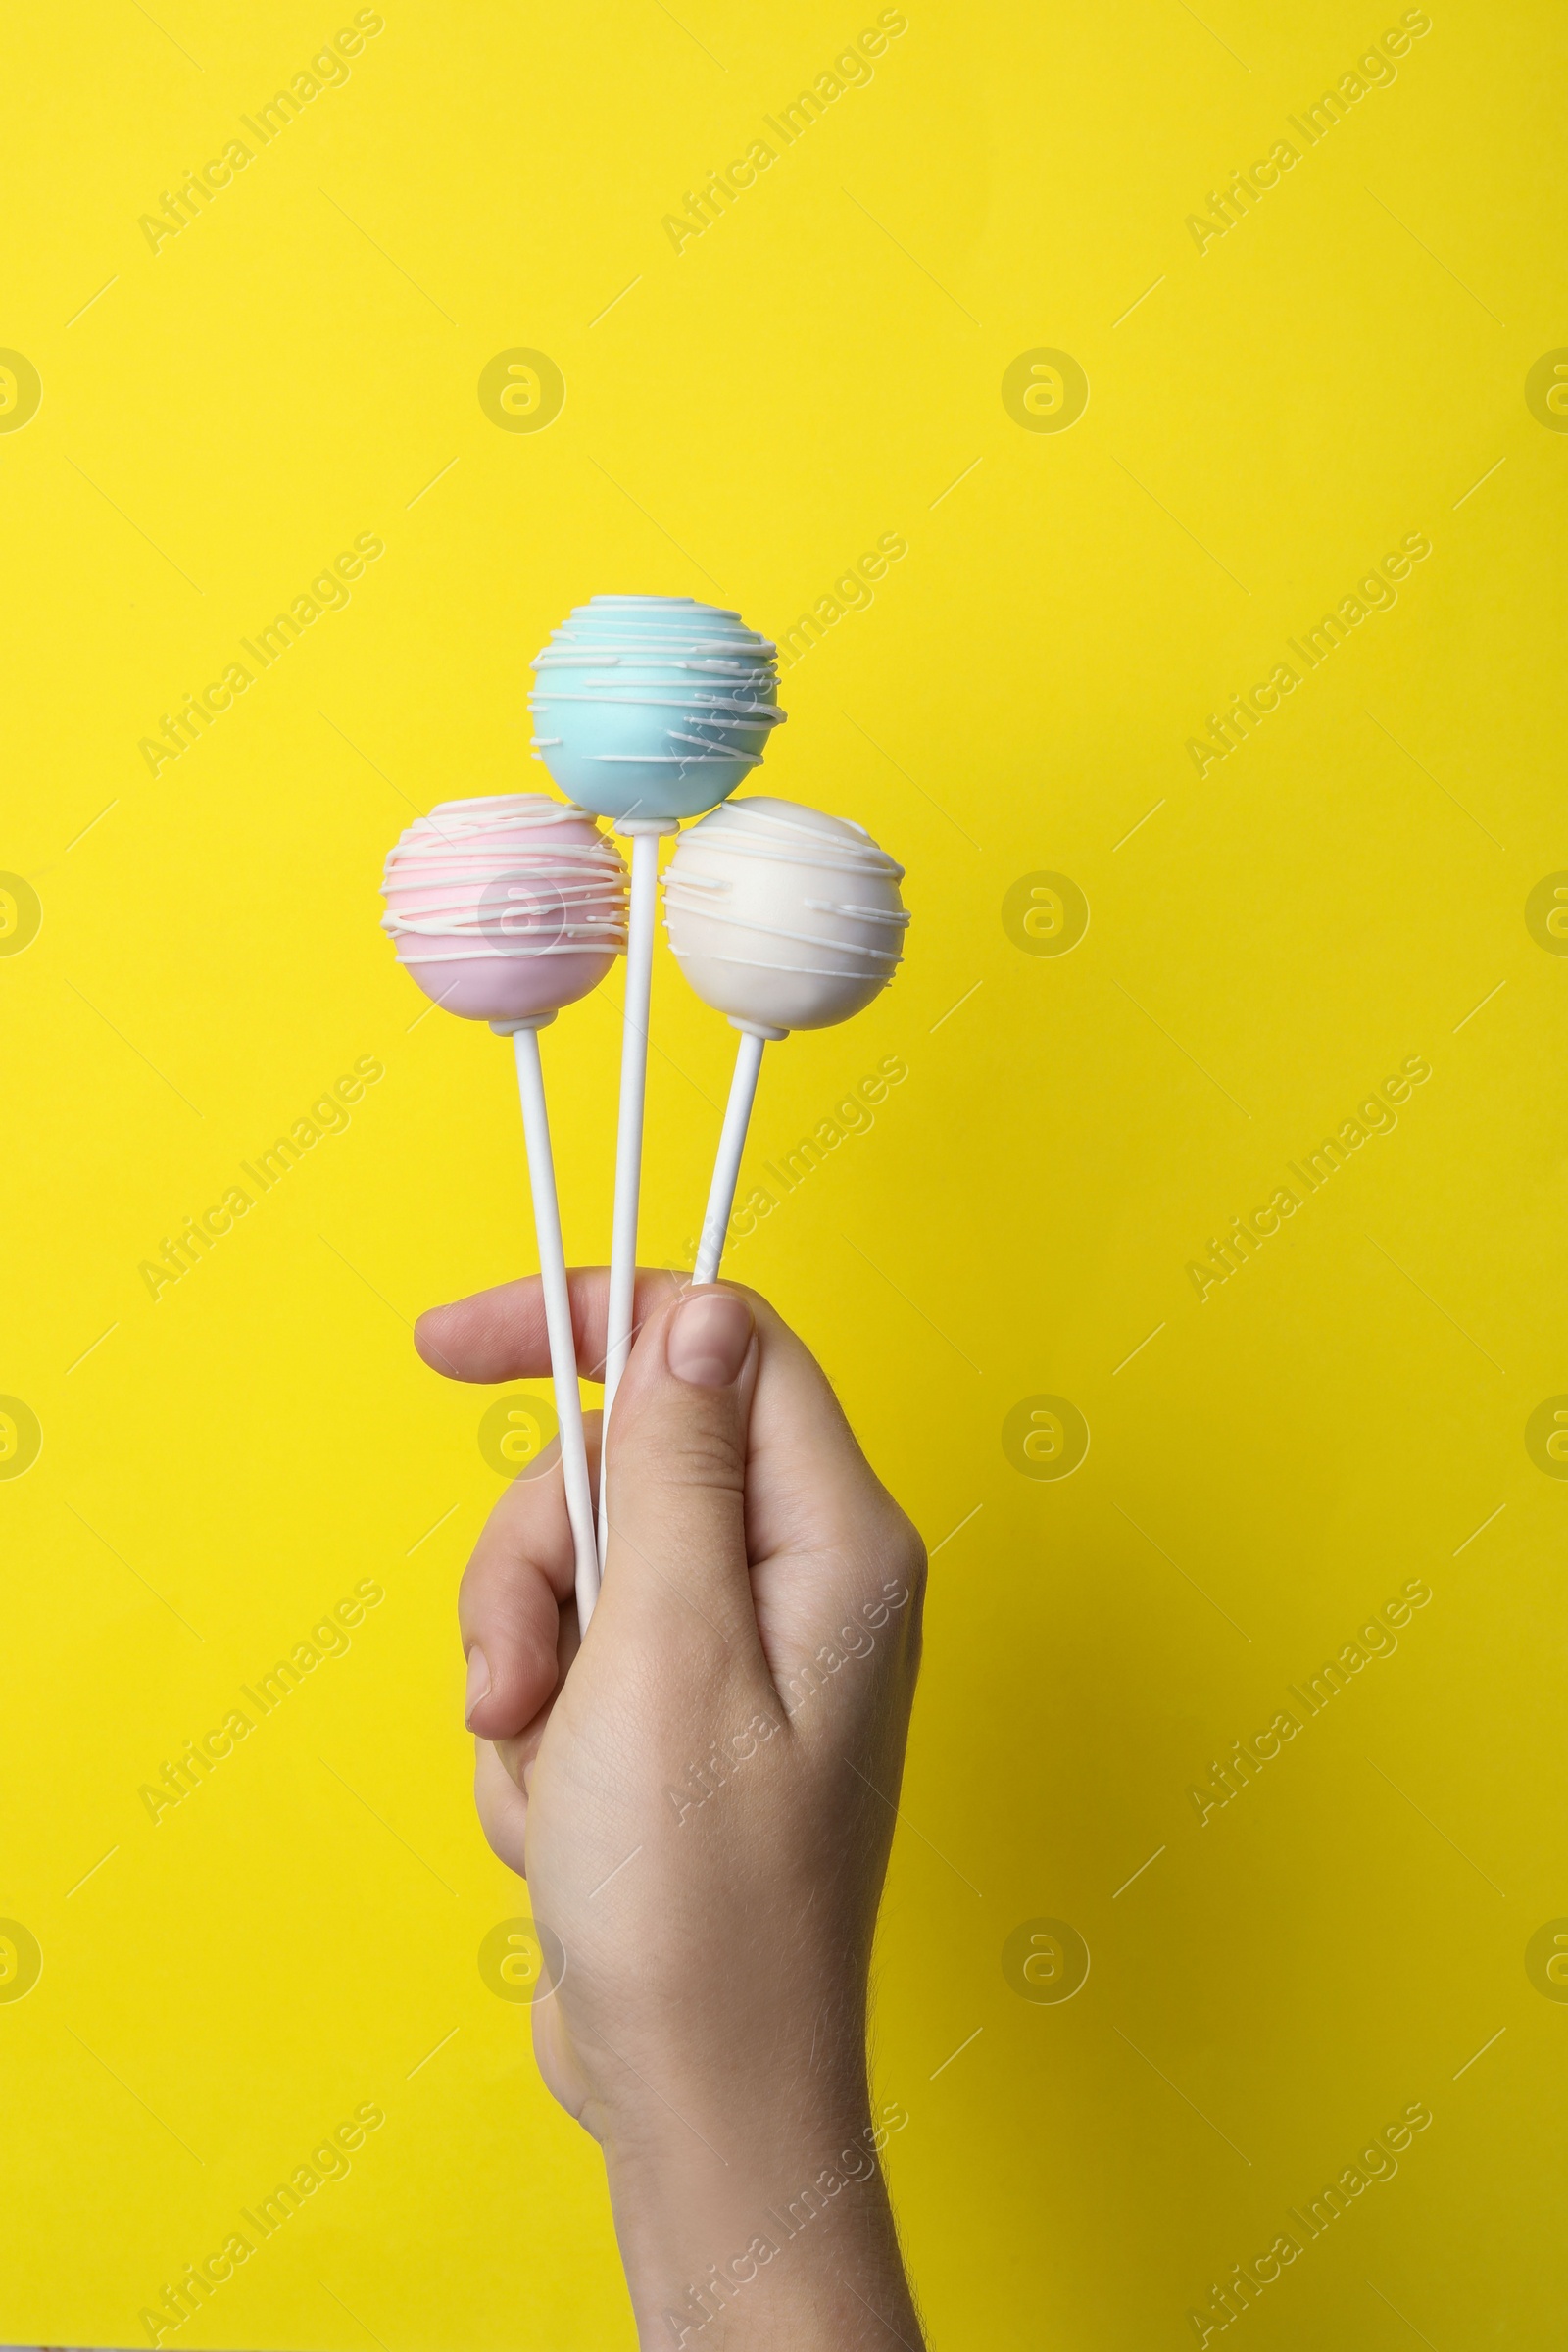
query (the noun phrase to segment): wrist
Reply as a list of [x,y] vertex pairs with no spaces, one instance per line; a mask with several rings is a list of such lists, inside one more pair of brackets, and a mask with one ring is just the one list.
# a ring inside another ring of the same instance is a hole
[[879,2154],[891,2124],[873,2120],[862,2079],[815,2085],[812,2097],[778,2100],[765,2112],[739,2102],[690,2099],[656,2125],[611,2128],[604,2149],[614,2219],[642,2345],[706,2352],[711,2347],[787,2346],[797,2352],[887,2341],[888,2328],[912,2347],[919,2339],[905,2281]]

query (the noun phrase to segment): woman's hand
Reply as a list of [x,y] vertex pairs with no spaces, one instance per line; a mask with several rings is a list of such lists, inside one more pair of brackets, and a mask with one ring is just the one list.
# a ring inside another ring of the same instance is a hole
[[[762,1298],[728,1285],[679,1291],[669,1277],[639,1277],[639,1334],[616,1400],[608,1482],[609,1532],[602,1596],[579,1647],[571,1543],[557,1454],[510,1485],[475,1547],[460,1595],[480,1819],[496,1854],[525,1876],[556,1991],[534,2007],[536,2052],[549,2088],[603,2145],[626,2271],[645,2345],[839,2347],[919,2341],[875,2153],[886,2131],[870,2114],[865,2063],[866,1980],[917,1668],[924,1553],[918,1535],[870,1471],[819,1367]],[[497,1382],[549,1369],[542,1299],[531,1279],[429,1312],[416,1331],[425,1361],[458,1379]],[[598,1270],[570,1278],[579,1368],[590,1378],[603,1361],[607,1276]]]

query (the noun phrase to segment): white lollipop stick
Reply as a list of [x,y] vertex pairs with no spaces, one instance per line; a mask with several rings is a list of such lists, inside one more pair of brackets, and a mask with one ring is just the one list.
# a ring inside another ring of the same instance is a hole
[[799,1028],[820,1030],[866,1006],[894,975],[907,919],[897,887],[904,871],[858,824],[767,796],[724,803],[683,834],[666,877],[664,896],[670,946],[699,998],[727,1015],[742,1036],[693,1278],[700,1285],[717,1279],[764,1044]]
[[740,1040],[693,1277],[693,1284],[709,1284],[717,1281],[765,1043],[780,1040],[789,1033],[785,1030],[736,1021]]
[[631,839],[631,870],[613,1211],[609,1282],[599,1500],[598,1556],[602,1568],[608,1536],[606,1501],[609,1428],[615,1396],[631,1348],[633,1326],[654,937],[657,917],[658,839],[679,828],[675,819],[627,818],[617,827]]
[[445,803],[405,831],[389,855],[382,882],[388,908],[382,922],[397,943],[399,959],[427,996],[464,1018],[486,1020],[498,1034],[514,1036],[574,1563],[580,1628],[585,1630],[597,1596],[599,1565],[556,1185],[537,1032],[603,980],[625,940],[626,873],[621,858],[584,811],[533,795],[504,795]]
[[528,1163],[568,1517],[573,1542],[579,1632],[585,1631],[597,1598],[600,1579],[591,1485],[588,1472],[573,1330],[537,1030],[556,1017],[550,1012],[520,1024],[492,1023],[502,1033],[512,1026]]

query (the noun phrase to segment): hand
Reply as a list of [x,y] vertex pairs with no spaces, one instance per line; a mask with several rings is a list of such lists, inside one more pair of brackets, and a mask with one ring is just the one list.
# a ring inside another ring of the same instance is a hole
[[[550,2089],[603,2145],[623,2259],[645,2345],[828,2347],[920,2343],[875,2153],[893,2123],[871,2115],[865,2060],[867,1973],[918,1662],[924,1547],[867,1465],[822,1372],[761,1298],[726,1285],[680,1291],[669,1277],[642,1275],[637,1295],[638,1337],[614,1406],[604,1590],[579,1648],[571,1546],[558,1454],[510,1485],[477,1544],[459,1596],[480,1819],[495,1853],[526,1878],[555,1990],[534,2005],[535,2052]],[[531,1279],[425,1314],[416,1337],[426,1362],[458,1379],[497,1382],[549,1369],[542,1299]],[[603,1360],[607,1275],[570,1277],[579,1368],[590,1377]]]

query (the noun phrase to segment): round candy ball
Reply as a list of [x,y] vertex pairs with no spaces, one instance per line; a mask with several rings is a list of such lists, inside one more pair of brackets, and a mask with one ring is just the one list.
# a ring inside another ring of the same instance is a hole
[[388,906],[381,925],[396,941],[398,959],[427,996],[462,1017],[491,1021],[525,1020],[553,1012],[586,995],[604,978],[626,942],[626,874],[622,859],[589,817],[536,793],[453,801],[441,805],[407,828],[387,858],[382,888]]
[[786,717],[777,708],[776,646],[742,624],[737,613],[684,598],[595,596],[557,630],[532,664],[537,681],[529,703],[535,717],[534,749],[559,788],[584,808],[614,821],[690,817],[725,799],[761,760],[770,731]]
[[783,1030],[824,1028],[858,1012],[889,983],[901,959],[903,936],[909,920],[897,888],[906,871],[856,823],[775,798],[757,796],[723,805],[681,835],[664,881],[665,928],[684,974],[702,999],[739,1024]]

